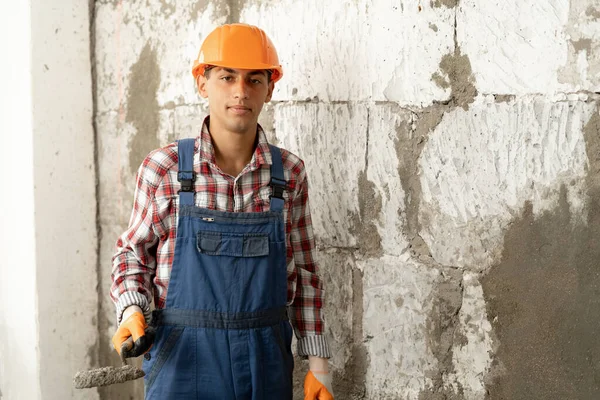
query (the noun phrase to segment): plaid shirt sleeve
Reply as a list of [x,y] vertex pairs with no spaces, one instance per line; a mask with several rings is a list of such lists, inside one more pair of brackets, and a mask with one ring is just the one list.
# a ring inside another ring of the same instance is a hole
[[113,257],[112,280],[110,295],[116,306],[117,323],[120,323],[123,311],[131,305],[141,306],[147,321],[150,316],[150,304],[152,296],[151,279],[155,272],[156,266],[156,246],[158,238],[153,228],[153,220],[156,210],[155,195],[156,187],[148,181],[147,175],[157,175],[148,167],[148,157],[139,169],[137,176],[133,208],[129,223],[128,228],[118,239],[116,245],[116,252]]
[[296,194],[292,201],[290,241],[287,252],[292,252],[294,266],[296,273],[296,288],[294,300],[290,308],[290,318],[298,336],[297,351],[298,355],[302,357],[315,356],[326,358],[331,358],[329,347],[324,335],[325,328],[322,312],[324,292],[321,279],[318,275],[318,266],[316,262],[316,249],[312,226],[308,194],[308,183],[303,163],[302,164],[302,173],[299,177]]

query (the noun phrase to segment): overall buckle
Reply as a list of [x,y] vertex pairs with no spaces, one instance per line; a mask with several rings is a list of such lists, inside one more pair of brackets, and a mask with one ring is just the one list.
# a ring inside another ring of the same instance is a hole
[[282,180],[277,179],[272,177],[270,183],[268,184],[272,187],[273,191],[272,195],[269,197],[273,198],[284,199],[283,197],[283,193],[287,188],[287,182]]
[[179,192],[194,192],[194,184],[196,179],[196,175],[195,171],[179,171],[177,177],[181,185]]

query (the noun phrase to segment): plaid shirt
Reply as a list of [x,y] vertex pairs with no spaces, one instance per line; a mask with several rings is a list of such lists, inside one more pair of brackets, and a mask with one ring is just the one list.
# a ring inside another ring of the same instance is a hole
[[[152,297],[156,308],[161,309],[165,307],[171,269],[174,256],[180,184],[177,180],[178,164],[178,144],[174,143],[149,153],[138,170],[133,209],[128,228],[117,241],[117,251],[113,258],[111,297],[115,304],[119,324],[124,309],[133,304],[141,307],[147,319],[150,314],[150,302]],[[322,357],[331,357],[328,345],[323,335],[324,327],[322,316],[323,294],[322,283],[317,273],[316,252],[308,200],[308,185],[303,160],[282,148],[284,174],[289,186],[284,193],[285,204],[284,212],[287,246],[288,305],[290,318],[298,340],[298,355],[305,357],[311,355]],[[195,202],[198,207],[231,212],[261,212],[269,210],[271,189],[269,185],[272,160],[268,143],[262,128],[258,128],[258,144],[251,160],[236,178],[223,173],[216,164],[207,118],[195,146],[194,169],[197,173],[195,185]]]

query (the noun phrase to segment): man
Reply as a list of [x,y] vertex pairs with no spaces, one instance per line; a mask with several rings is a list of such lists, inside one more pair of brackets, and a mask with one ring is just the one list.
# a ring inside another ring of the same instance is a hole
[[[200,96],[208,99],[210,111],[198,138],[183,140],[152,152],[144,160],[138,172],[133,210],[128,229],[118,240],[113,265],[111,296],[116,305],[119,327],[113,338],[114,348],[128,357],[144,354],[145,390],[147,399],[255,399],[291,399],[293,360],[291,352],[292,324],[298,339],[298,355],[309,359],[309,369],[304,384],[305,400],[333,400],[328,366],[329,349],[323,334],[322,304],[323,292],[315,261],[315,248],[308,201],[307,177],[302,160],[288,151],[270,145],[257,121],[263,105],[271,99],[275,84],[283,75],[275,48],[264,32],[256,27],[243,24],[219,26],[205,39],[193,69]],[[155,305],[149,328],[151,298]]]

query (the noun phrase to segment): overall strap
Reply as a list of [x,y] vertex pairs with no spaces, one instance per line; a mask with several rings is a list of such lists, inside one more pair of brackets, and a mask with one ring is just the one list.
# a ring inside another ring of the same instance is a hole
[[179,192],[180,202],[179,201],[180,206],[185,205],[194,205],[195,184],[196,174],[193,169],[194,150],[196,139],[194,138],[188,138],[184,139],[178,140],[178,173],[177,178],[181,185],[181,188]]
[[281,152],[279,148],[269,144],[272,158],[271,173],[271,178],[270,185],[274,191],[271,196],[270,207],[270,211],[282,211],[284,207],[284,202],[283,193],[286,188],[287,184],[284,177],[284,173]]

